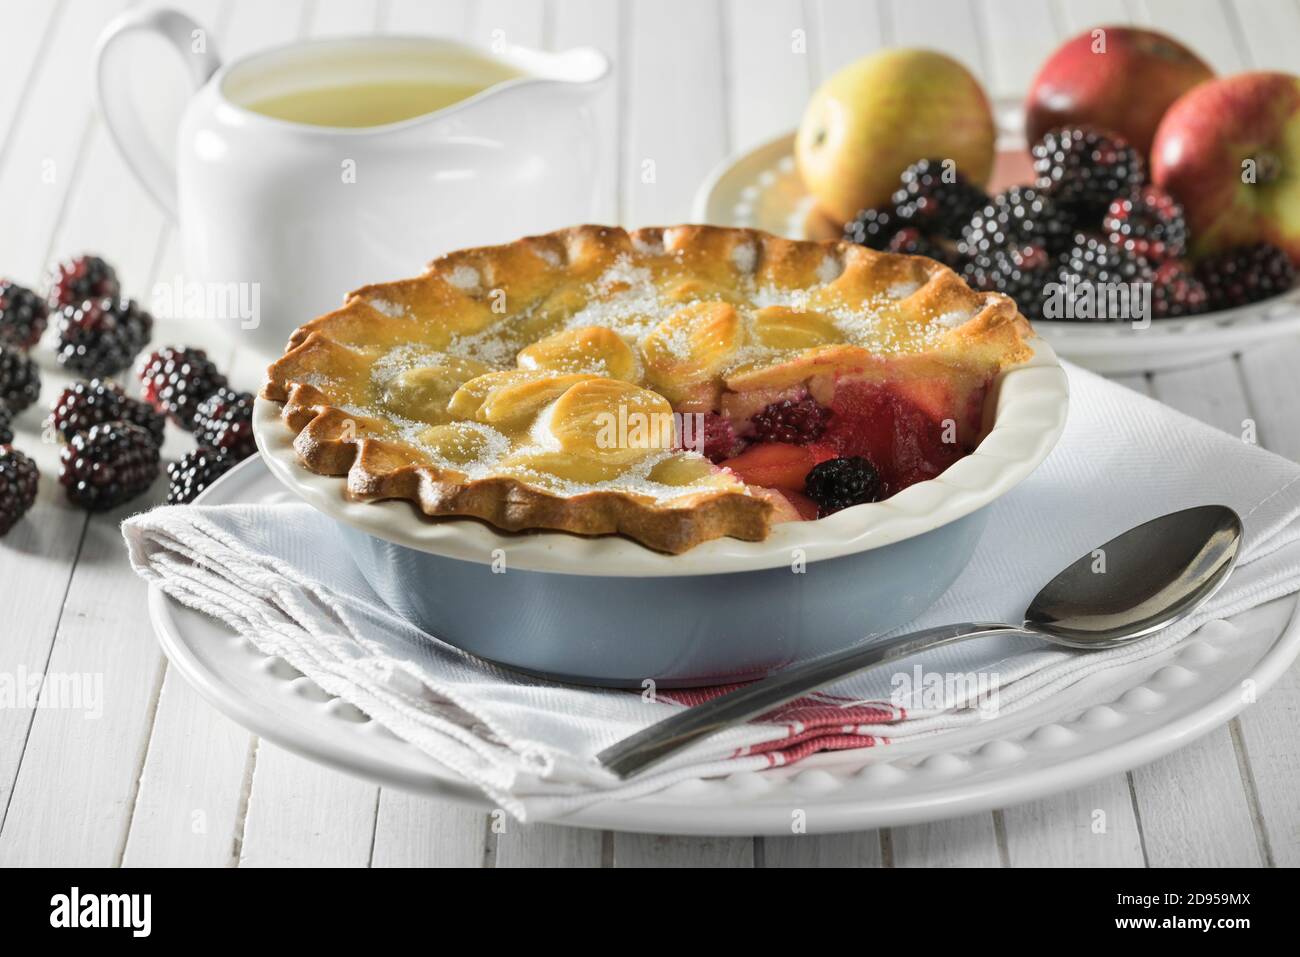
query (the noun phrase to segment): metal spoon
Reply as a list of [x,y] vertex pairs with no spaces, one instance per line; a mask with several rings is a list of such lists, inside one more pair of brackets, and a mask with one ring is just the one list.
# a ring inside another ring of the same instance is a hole
[[1128,530],[1071,564],[1042,588],[1025,613],[1024,624],[965,623],[936,627],[854,647],[795,666],[670,717],[620,741],[596,755],[599,762],[623,779],[664,759],[704,737],[764,713],[811,690],[872,667],[944,645],[990,635],[1024,635],[1077,650],[1098,650],[1120,646],[1148,635],[1184,617],[1209,598],[1225,580],[1237,558],[1242,532],[1241,518],[1228,506],[1206,505],[1171,513]]

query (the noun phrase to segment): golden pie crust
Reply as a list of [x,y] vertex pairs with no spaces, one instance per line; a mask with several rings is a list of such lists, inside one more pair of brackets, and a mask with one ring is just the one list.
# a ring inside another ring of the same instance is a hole
[[759,541],[790,511],[779,494],[744,483],[697,453],[644,439],[595,443],[595,423],[608,424],[616,409],[660,414],[716,412],[722,403],[855,378],[877,381],[947,378],[978,397],[998,372],[1029,357],[1031,329],[1007,296],[971,290],[951,269],[929,259],[877,252],[850,243],[794,241],[751,230],[692,225],[634,230],[587,225],[440,257],[420,277],[356,289],[340,309],[310,321],[293,332],[284,355],[270,366],[262,397],[280,404],[301,462],[313,472],[347,477],[346,494],[356,500],[407,499],[429,517],[474,517],[508,532],[549,529],[587,535],[621,534],[653,549],[677,554],[718,536]]

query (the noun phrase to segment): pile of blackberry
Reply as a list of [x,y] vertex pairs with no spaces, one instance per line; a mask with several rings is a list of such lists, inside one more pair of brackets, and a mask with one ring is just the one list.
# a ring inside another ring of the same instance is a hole
[[50,405],[45,433],[62,443],[58,479],[71,503],[95,512],[120,507],[145,492],[161,473],[161,451],[168,418],[195,436],[197,447],[167,469],[170,481],[168,503],[187,503],[255,449],[251,428],[253,395],[229,389],[227,380],[201,350],[167,346],[149,355],[139,366],[141,398],[132,397],[111,377],[127,369],[151,338],[153,319],[122,293],[115,269],[100,257],[83,254],[54,268],[44,297],[8,280],[0,280],[0,536],[9,530],[32,505],[39,476],[31,459],[11,446],[14,437],[13,418],[36,401],[40,391],[39,367],[27,353],[38,344],[54,312],[54,350],[59,364],[86,377],[64,388]]
[[1098,284],[1149,283],[1151,319],[1173,318],[1240,306],[1282,293],[1296,282],[1296,269],[1282,249],[1266,243],[1227,250],[1192,263],[1185,258],[1191,239],[1182,207],[1168,192],[1147,182],[1143,156],[1122,138],[1097,128],[1070,127],[1051,130],[1031,148],[1035,174],[1033,185],[1014,187],[992,197],[946,171],[939,160],[922,160],[907,169],[888,207],[864,210],[844,228],[844,239],[874,249],[928,256],[957,269],[974,288],[1008,294],[1030,320],[1137,320],[1132,299],[1123,314],[1109,314],[1110,289],[1098,289]]
[[169,504],[187,504],[226,471],[255,452],[252,424],[253,395],[229,389],[227,379],[202,350],[177,347],[163,347],[145,358],[138,371],[142,399],[157,412],[193,434],[198,446],[179,462],[169,465]]
[[966,221],[989,200],[983,190],[966,180],[951,164],[939,159],[923,159],[903,170],[897,189],[886,207],[861,210],[844,228],[843,239],[874,249],[928,256],[957,265],[956,239]]

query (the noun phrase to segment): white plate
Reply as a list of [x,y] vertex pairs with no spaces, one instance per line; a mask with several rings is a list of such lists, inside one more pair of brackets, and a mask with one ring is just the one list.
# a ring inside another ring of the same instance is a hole
[[[1283,295],[1238,309],[1181,319],[1153,321],[1146,329],[1136,329],[1127,323],[1035,321],[1034,328],[1052,345],[1059,356],[1099,372],[1113,374],[1183,367],[1222,357],[1279,337],[1300,334],[1300,290],[1300,286]],[[793,134],[787,134],[718,166],[697,192],[693,213],[694,221],[719,225],[758,228],[795,239],[838,238],[836,231],[816,214],[813,203],[796,170],[793,155]],[[991,187],[1000,190],[1022,178],[1028,167],[1022,150],[1000,152]]]
[[[809,832],[824,833],[905,824],[971,813],[1030,800],[1142,764],[1184,745],[1242,711],[1250,694],[1263,694],[1300,652],[1300,620],[1294,595],[1227,620],[1208,623],[1181,644],[1151,659],[1098,674],[1026,711],[934,739],[819,755],[787,768],[684,783],[638,800],[594,805],[554,823],[621,830],[703,834],[789,834],[792,808],[805,811]],[[269,659],[222,625],[171,600],[155,587],[149,597],[150,617],[171,664],[214,706],[252,731],[288,749],[379,784],[485,807],[488,801],[456,775],[318,687],[279,659]],[[256,456],[229,473],[203,496],[205,505],[294,501]]]

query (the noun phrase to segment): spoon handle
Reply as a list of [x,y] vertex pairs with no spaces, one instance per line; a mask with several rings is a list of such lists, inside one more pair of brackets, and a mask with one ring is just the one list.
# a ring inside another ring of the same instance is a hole
[[672,755],[696,741],[732,725],[753,718],[814,689],[872,667],[944,645],[993,634],[1026,633],[1022,627],[996,623],[963,623],[936,627],[908,633],[882,641],[858,645],[782,671],[669,717],[608,747],[595,756],[599,762],[623,779]]

